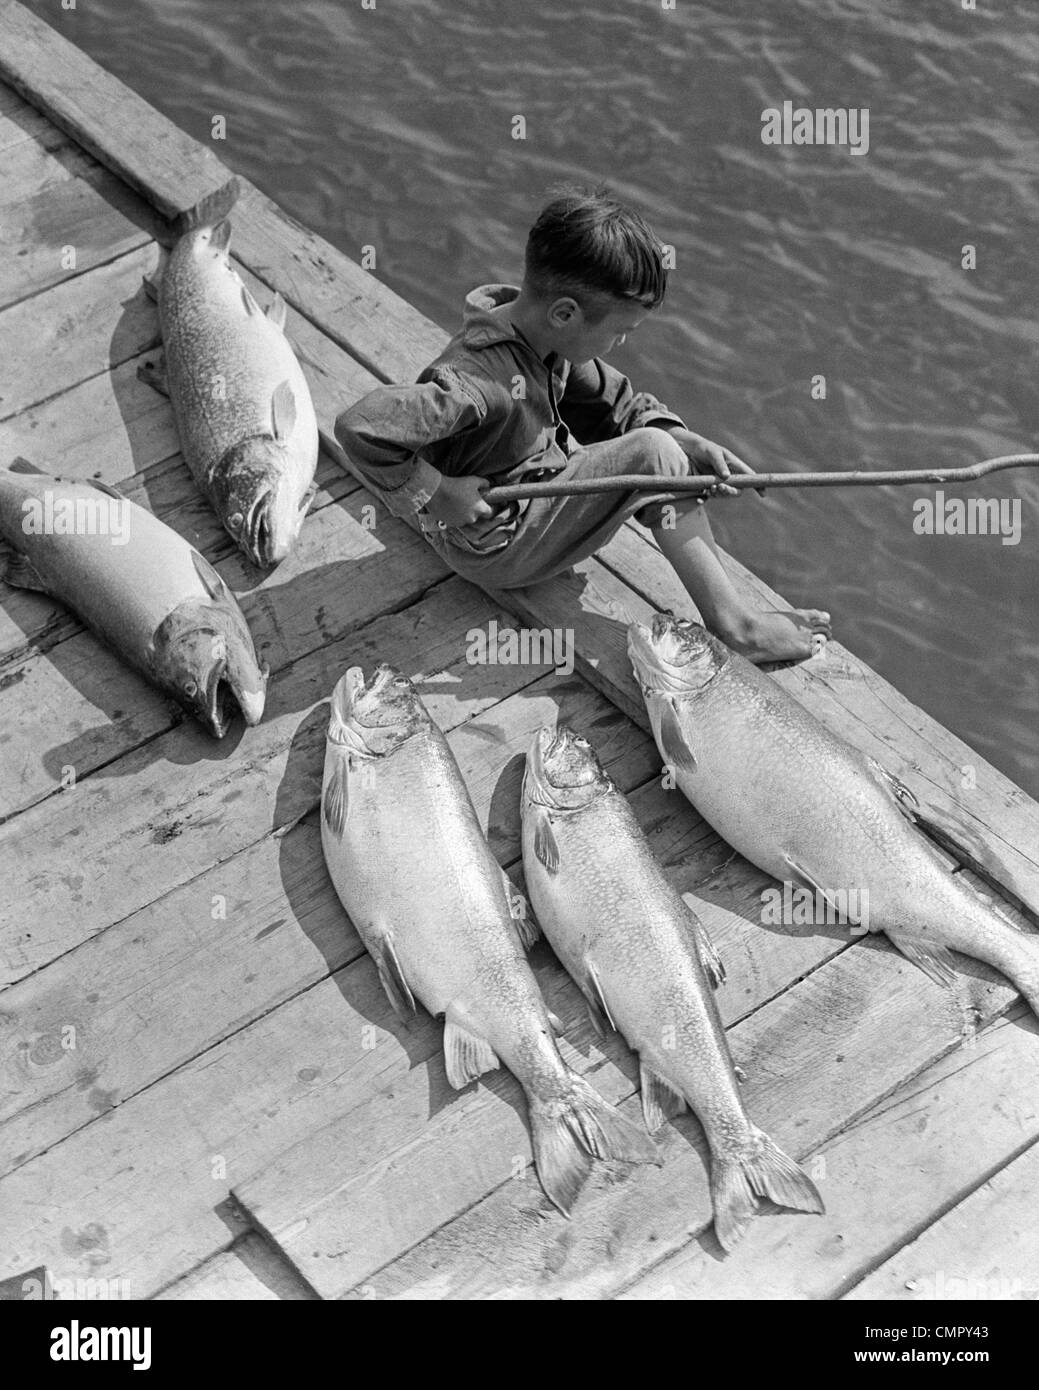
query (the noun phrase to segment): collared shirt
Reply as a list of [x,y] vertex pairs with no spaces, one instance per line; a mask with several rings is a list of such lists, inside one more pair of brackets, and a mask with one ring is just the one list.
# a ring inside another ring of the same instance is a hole
[[336,419],[336,436],[365,479],[384,497],[390,510],[400,515],[421,511],[435,491],[442,475],[496,477],[529,462],[531,470],[560,465],[574,448],[612,438],[645,425],[680,426],[684,422],[649,393],[634,391],[627,377],[600,359],[574,365],[551,354],[545,362],[510,322],[508,310],[520,291],[512,286],[491,284],[475,289],[466,297],[463,324],[435,361],[422,371],[415,384],[378,386]]

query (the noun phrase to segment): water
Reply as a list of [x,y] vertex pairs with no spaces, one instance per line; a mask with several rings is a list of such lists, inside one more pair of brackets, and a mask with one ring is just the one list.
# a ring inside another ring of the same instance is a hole
[[[92,0],[67,13],[50,0],[33,7],[187,130],[208,141],[214,113],[226,116],[228,137],[216,152],[350,256],[373,244],[379,277],[445,327],[455,326],[463,293],[477,282],[517,279],[526,229],[554,180],[603,181],[643,210],[678,259],[667,301],[614,359],[635,380],[761,470],[953,466],[1035,446],[1037,314],[1034,229],[1039,221],[1039,21],[1025,0],[965,12],[955,0],[785,0],[765,6],[742,0],[678,1],[672,13],[653,0],[564,3],[547,0],[378,0],[375,12],[355,0],[268,0],[263,6],[194,0]],[[997,475],[955,495],[1022,499],[1022,540],[913,534],[914,489],[795,492],[711,504],[721,542],[794,602],[830,608],[838,636],[903,692],[1038,797],[1039,478],[1021,472]],[[787,99],[810,106],[869,107],[869,154],[822,146],[765,147],[760,112]],[[827,376],[827,399],[810,398],[813,375]],[[977,270],[961,269],[963,245],[976,246]],[[513,116],[526,118],[526,140],[511,138]]]

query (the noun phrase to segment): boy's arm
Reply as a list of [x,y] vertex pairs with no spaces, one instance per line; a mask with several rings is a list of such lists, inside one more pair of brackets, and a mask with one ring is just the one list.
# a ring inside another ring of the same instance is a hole
[[[637,428],[656,426],[670,432],[692,463],[724,480],[731,472],[752,473],[752,469],[727,449],[688,429],[681,418],[672,412],[650,393],[634,391],[628,378],[600,358],[572,367],[559,406],[561,417],[581,443],[592,443],[615,437]],[[733,494],[735,490],[719,482],[718,492]]]
[[448,368],[433,368],[426,381],[412,385],[379,386],[336,418],[335,436],[367,483],[384,499],[390,511],[401,517],[422,511],[442,483],[444,475],[423,456],[423,451],[480,424],[486,416],[486,403],[476,388]]
[[653,425],[663,428],[685,427],[681,417],[671,411],[650,393],[634,391],[628,378],[601,359],[596,359],[572,366],[559,405],[561,417],[579,441],[585,444],[604,441],[636,428]]

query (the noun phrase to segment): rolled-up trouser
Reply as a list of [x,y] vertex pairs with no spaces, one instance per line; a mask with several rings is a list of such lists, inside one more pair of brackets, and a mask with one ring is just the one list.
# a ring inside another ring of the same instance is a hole
[[[689,495],[667,491],[666,479],[689,476],[696,472],[682,449],[665,430],[646,426],[609,440],[577,448],[554,477],[560,480],[633,474],[661,477],[660,492],[611,492],[528,499],[519,504],[518,516],[500,528],[504,547],[480,554],[471,551],[464,536],[452,536],[452,530],[423,530],[427,540],[454,571],[478,584],[493,588],[520,587],[552,577],[600,550],[632,515],[649,526],[660,520],[664,506],[680,501],[688,503]],[[522,480],[522,466],[492,480],[497,485]]]

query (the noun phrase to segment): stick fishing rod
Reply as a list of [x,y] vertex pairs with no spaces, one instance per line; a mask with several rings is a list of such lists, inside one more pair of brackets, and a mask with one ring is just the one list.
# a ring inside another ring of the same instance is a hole
[[734,474],[723,481],[713,474],[674,478],[639,474],[597,478],[576,478],[496,486],[482,492],[482,499],[492,505],[523,499],[614,492],[658,492],[699,494],[710,491],[721,481],[734,488],[761,490],[768,488],[873,486],[939,483],[958,484],[973,481],[993,472],[1013,468],[1039,466],[1039,454],[1021,453],[992,458],[966,467],[911,470]]

